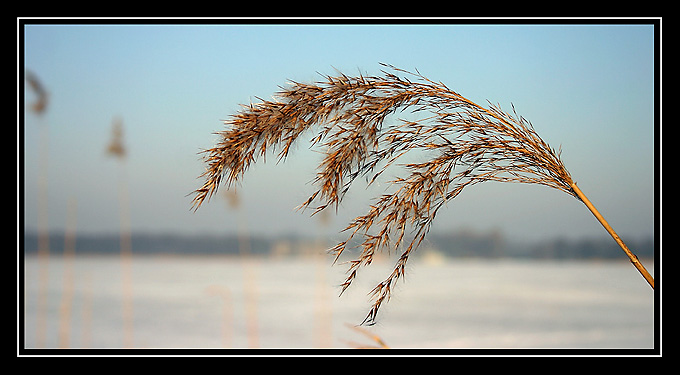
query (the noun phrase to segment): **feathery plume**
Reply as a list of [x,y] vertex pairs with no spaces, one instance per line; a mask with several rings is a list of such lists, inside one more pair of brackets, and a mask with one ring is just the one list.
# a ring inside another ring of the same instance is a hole
[[[363,323],[374,323],[381,304],[389,299],[396,281],[403,277],[407,260],[425,237],[439,209],[448,201],[458,196],[464,188],[485,181],[513,182],[543,185],[560,190],[581,200],[580,192],[560,159],[560,151],[552,148],[538,136],[530,122],[517,114],[504,112],[498,105],[480,106],[438,82],[433,81],[416,72],[410,72],[382,63],[387,69],[379,76],[324,76],[325,80],[314,84],[293,82],[275,95],[275,100],[248,105],[225,122],[227,129],[219,132],[218,145],[203,152],[207,168],[201,176],[206,181],[195,193],[192,203],[195,210],[223,184],[229,186],[238,181],[253,163],[271,151],[277,151],[279,160],[287,157],[292,145],[302,133],[316,126],[319,132],[312,140],[312,145],[320,145],[325,152],[314,181],[318,188],[299,208],[313,207],[315,214],[329,207],[337,207],[356,178],[364,176],[371,185],[390,166],[401,166],[405,173],[390,181],[393,190],[377,198],[365,215],[358,216],[345,229],[349,237],[329,250],[338,259],[354,237],[361,237],[360,255],[349,263],[346,280],[342,284],[342,293],[351,285],[361,267],[369,265],[378,250],[402,250],[391,274],[371,291],[373,304]],[[407,154],[421,153],[427,156],[422,161],[397,164],[397,160]],[[418,120],[391,119],[396,112],[418,115]]]
[[36,95],[36,101],[32,104],[31,108],[36,114],[40,115],[44,114],[46,110],[48,102],[48,94],[44,87],[38,78],[33,72],[27,71],[26,74],[26,79],[31,89]]

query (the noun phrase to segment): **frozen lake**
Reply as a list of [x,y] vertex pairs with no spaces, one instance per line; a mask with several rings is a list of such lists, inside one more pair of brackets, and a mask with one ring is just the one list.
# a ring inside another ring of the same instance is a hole
[[[54,255],[45,263],[32,256],[25,259],[25,348],[68,348],[348,348],[377,345],[371,338],[352,328],[363,320],[370,306],[367,293],[392,270],[393,259],[379,261],[364,269],[354,284],[340,297],[338,286],[344,279],[345,265],[331,265],[329,257],[248,259],[220,256],[135,256],[129,264],[131,286],[124,282],[125,266],[117,256],[79,256],[70,260]],[[404,281],[400,281],[392,299],[381,308],[377,324],[363,329],[378,336],[391,348],[567,348],[621,348],[650,349],[655,347],[655,317],[654,292],[629,262],[456,259],[429,261],[421,258],[412,260]],[[644,264],[653,275],[654,264]]]

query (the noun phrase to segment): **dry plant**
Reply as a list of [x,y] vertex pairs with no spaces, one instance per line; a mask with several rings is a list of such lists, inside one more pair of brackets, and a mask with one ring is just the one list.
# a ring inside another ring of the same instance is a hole
[[74,275],[75,244],[75,236],[77,220],[77,199],[71,198],[68,203],[67,225],[64,238],[64,248],[63,252],[64,268],[64,276],[63,291],[60,306],[59,344],[60,348],[68,348],[70,344],[70,337],[72,313],[72,308],[74,296],[74,286],[75,282]]
[[353,341],[347,342],[351,347],[359,349],[391,349],[380,336],[372,333],[367,330],[357,326],[346,324],[346,326],[360,333],[376,343],[378,345],[371,345],[361,344]]
[[237,234],[239,246],[239,253],[243,267],[243,290],[245,302],[245,310],[248,344],[250,348],[255,348],[259,347],[259,326],[258,322],[257,281],[256,263],[251,256],[251,247],[249,231],[245,223],[247,222],[244,211],[242,210],[241,195],[235,190],[226,190],[225,195],[229,208],[237,212],[239,224],[237,230]]
[[106,148],[106,154],[123,160],[126,156],[126,149],[123,140],[123,125],[121,117],[115,117],[112,124],[111,139],[109,143]]
[[127,349],[133,346],[134,338],[134,320],[133,297],[132,262],[132,249],[130,227],[130,214],[129,199],[125,169],[125,159],[127,155],[127,151],[123,139],[124,132],[123,127],[123,121],[121,117],[117,116],[113,118],[112,127],[112,136],[110,142],[106,147],[105,152],[110,156],[118,159],[119,163],[118,194],[120,225],[120,256],[122,272],[123,296],[122,316],[123,318],[123,337],[124,345]]
[[32,111],[39,115],[43,115],[46,111],[47,106],[48,102],[48,94],[41,82],[33,72],[27,71],[26,74],[26,79],[31,89],[36,95],[36,100],[31,106]]
[[[215,147],[204,151],[204,160],[207,165],[204,184],[194,192],[193,205],[195,210],[214,194],[223,182],[228,187],[239,180],[251,164],[271,151],[278,151],[279,160],[286,158],[293,144],[301,134],[316,125],[320,130],[312,140],[312,146],[321,145],[324,155],[314,181],[318,188],[300,208],[308,208],[318,201],[313,214],[333,206],[337,207],[352,184],[358,177],[366,178],[370,186],[391,165],[400,165],[407,174],[390,180],[393,190],[376,199],[366,214],[355,218],[345,229],[350,236],[330,250],[337,260],[355,236],[361,238],[360,255],[349,262],[348,275],[342,286],[343,292],[349,287],[361,267],[369,265],[377,251],[393,249],[401,253],[391,274],[371,291],[373,305],[363,323],[374,323],[381,304],[389,298],[395,282],[403,276],[408,258],[424,239],[439,209],[448,201],[458,196],[464,188],[485,181],[516,182],[543,185],[560,190],[583,201],[624,250],[653,288],[653,279],[578,188],[560,159],[560,154],[541,139],[527,120],[517,114],[504,112],[496,105],[482,107],[448,88],[421,75],[383,64],[387,68],[381,76],[324,76],[325,80],[314,84],[292,82],[275,95],[275,99],[246,106],[224,123],[229,128],[218,133],[219,141]],[[395,164],[406,153],[425,154],[424,161]],[[417,116],[418,120],[395,119],[389,116],[398,112]]]
[[48,93],[41,81],[34,72],[26,71],[25,76],[29,89],[35,96],[35,100],[29,108],[41,120],[40,133],[39,158],[38,195],[37,199],[38,209],[38,258],[40,266],[40,287],[37,308],[38,312],[36,345],[40,347],[44,346],[47,324],[47,292],[49,281],[48,275],[50,254],[48,208],[48,196],[49,128],[44,115],[46,114],[48,101]]

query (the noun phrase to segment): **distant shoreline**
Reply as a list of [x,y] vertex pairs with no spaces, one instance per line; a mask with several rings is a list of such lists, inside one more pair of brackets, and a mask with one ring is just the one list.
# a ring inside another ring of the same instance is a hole
[[[537,259],[564,259],[627,260],[616,243],[609,237],[543,240],[520,244],[507,240],[497,233],[484,234],[468,233],[458,233],[443,235],[432,233],[421,246],[418,253],[428,252],[447,258],[490,258],[497,259],[514,258]],[[214,236],[141,234],[135,233],[130,235],[134,255],[214,255],[237,256],[242,255],[240,238],[235,235]],[[298,236],[292,236],[272,238],[261,236],[252,236],[247,239],[249,255],[256,257],[281,257],[317,254],[325,255],[325,250],[335,245],[335,241]],[[80,254],[120,254],[120,236],[115,234],[99,235],[84,234],[75,237],[75,253]],[[630,239],[625,242],[639,258],[653,260],[657,244],[653,237],[643,239]],[[20,252],[25,255],[37,254],[39,236],[35,233],[25,233],[18,244]],[[63,234],[53,233],[49,235],[50,254],[63,254],[65,240]]]

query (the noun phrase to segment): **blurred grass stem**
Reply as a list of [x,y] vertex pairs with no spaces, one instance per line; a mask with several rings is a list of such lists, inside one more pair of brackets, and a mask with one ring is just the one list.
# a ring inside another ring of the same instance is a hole
[[234,190],[228,190],[226,193],[227,202],[230,209],[237,212],[239,222],[237,230],[238,231],[239,253],[243,266],[245,310],[248,342],[249,348],[259,348],[257,296],[257,277],[255,267],[255,262],[252,258],[251,253],[251,248],[249,231],[247,225],[247,218],[241,206],[241,196]]
[[133,322],[134,318],[133,301],[132,260],[129,202],[125,161],[127,154],[123,141],[123,123],[121,117],[115,117],[112,126],[112,139],[106,150],[109,155],[115,157],[119,161],[118,194],[120,222],[120,253],[122,273],[122,282],[123,294],[122,298],[123,336],[124,347],[129,348],[133,347],[134,340],[133,333]]
[[45,342],[45,337],[47,326],[46,320],[47,302],[47,289],[49,282],[49,260],[50,254],[49,231],[48,206],[48,191],[49,127],[45,124],[41,124],[40,169],[39,174],[38,211],[38,259],[40,267],[39,275],[40,287],[38,295],[37,317],[37,339],[36,343],[37,347],[43,347]]
[[27,71],[25,77],[31,92],[37,97],[30,107],[31,112],[37,115],[40,122],[40,158],[38,184],[38,258],[40,266],[39,275],[40,284],[38,296],[37,316],[37,338],[36,343],[37,347],[43,347],[45,343],[47,303],[47,289],[49,282],[48,274],[50,252],[48,214],[48,184],[49,136],[49,125],[44,119],[48,102],[48,93],[42,83],[34,73]]
[[74,278],[73,263],[75,256],[75,234],[77,219],[77,201],[73,197],[69,202],[68,209],[67,226],[64,238],[64,249],[63,253],[64,265],[64,281],[62,297],[60,307],[59,348],[68,348],[70,345],[70,335],[72,312],[72,307],[74,291]]

